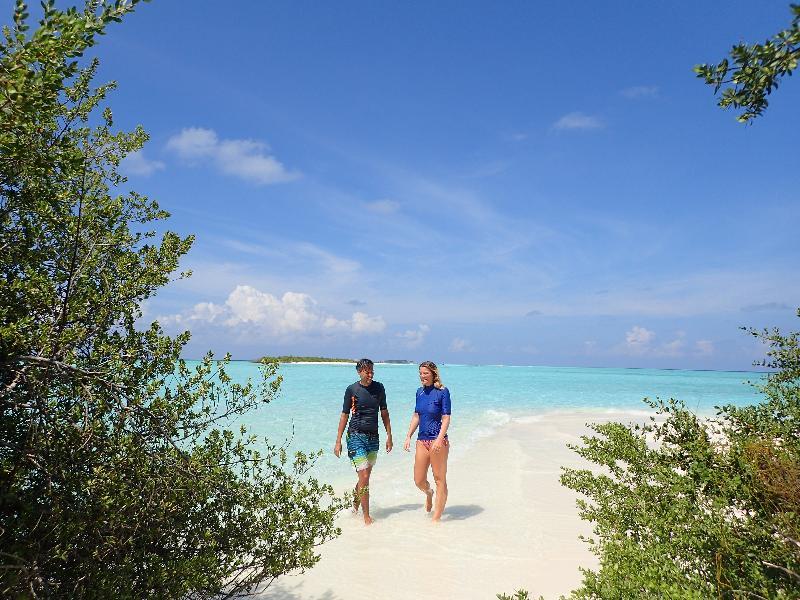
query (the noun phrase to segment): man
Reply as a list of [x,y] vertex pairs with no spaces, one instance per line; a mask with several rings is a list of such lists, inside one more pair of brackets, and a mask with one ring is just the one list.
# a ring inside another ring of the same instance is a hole
[[357,472],[358,480],[355,489],[354,508],[357,512],[360,503],[365,524],[370,525],[373,521],[369,513],[369,481],[372,469],[376,461],[379,447],[378,424],[379,411],[387,436],[385,448],[387,453],[392,450],[392,435],[384,385],[374,380],[374,364],[371,360],[364,358],[357,362],[356,369],[360,379],[346,388],[334,451],[336,458],[340,456],[342,448],[341,438],[349,419],[349,424],[346,441],[349,456]]

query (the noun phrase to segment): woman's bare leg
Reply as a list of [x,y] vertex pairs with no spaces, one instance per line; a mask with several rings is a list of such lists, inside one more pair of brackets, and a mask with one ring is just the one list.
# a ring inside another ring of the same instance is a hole
[[432,521],[439,521],[444,510],[447,501],[448,491],[446,476],[447,474],[447,464],[449,453],[449,446],[445,445],[440,450],[430,452],[430,461],[436,486],[436,497],[435,508],[432,517]]
[[426,501],[425,508],[426,512],[431,512],[433,504],[433,491],[427,479],[427,474],[430,463],[430,453],[423,444],[417,442],[416,447],[414,469],[414,480],[417,487],[426,494]]

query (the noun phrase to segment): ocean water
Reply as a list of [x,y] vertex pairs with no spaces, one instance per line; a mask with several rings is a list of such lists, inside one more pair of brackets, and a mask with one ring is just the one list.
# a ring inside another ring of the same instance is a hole
[[[496,432],[511,421],[542,420],[554,413],[583,411],[588,414],[599,412],[627,413],[634,419],[640,419],[652,410],[642,402],[643,397],[677,398],[699,414],[712,415],[715,406],[726,404],[746,405],[758,402],[761,396],[748,382],[759,382],[765,377],[762,373],[680,370],[444,365],[440,369],[443,381],[451,393],[453,413],[449,434],[453,457]],[[320,478],[333,481],[353,477],[346,453],[338,461],[332,453],[345,388],[358,378],[353,364],[285,364],[280,367],[283,382],[279,395],[273,402],[247,414],[241,422],[255,435],[286,446],[289,450],[325,451],[313,472]],[[395,447],[391,460],[400,453],[414,405],[415,391],[419,385],[417,365],[376,364],[375,379],[385,385]],[[228,373],[237,381],[244,382],[249,378],[258,379],[258,368],[254,363],[232,362]],[[382,447],[385,436],[380,424]]]

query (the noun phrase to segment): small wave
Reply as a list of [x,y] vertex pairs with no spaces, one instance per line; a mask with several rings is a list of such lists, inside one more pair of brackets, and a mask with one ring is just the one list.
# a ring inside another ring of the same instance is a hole
[[638,409],[630,409],[612,408],[614,407],[601,410],[605,414],[620,414],[634,416],[651,416],[655,414],[655,411],[650,411]]
[[488,421],[488,425],[492,426],[497,427],[507,424],[511,421],[511,415],[505,412],[492,409],[487,409],[484,413],[484,420]]
[[488,409],[483,412],[482,417],[479,421],[480,425],[473,430],[470,434],[469,439],[472,442],[491,436],[504,426],[511,422],[512,419],[510,414],[506,412]]
[[544,415],[529,415],[527,416],[523,416],[514,418],[513,421],[520,424],[530,424],[542,422],[544,419]]

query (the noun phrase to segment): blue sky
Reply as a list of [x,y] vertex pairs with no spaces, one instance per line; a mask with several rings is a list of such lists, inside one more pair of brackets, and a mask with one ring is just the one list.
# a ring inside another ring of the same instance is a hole
[[739,326],[798,328],[793,308],[800,304],[797,134],[800,129],[800,82],[786,79],[765,116],[750,126],[738,125],[733,112],[718,109],[712,90],[694,77],[692,65],[721,60],[735,41],[762,41],[790,23],[789,2],[343,2],[174,2],[155,0],[109,31],[96,50],[102,61],[98,82],[115,78],[120,85],[109,101],[120,128],[142,124],[152,137],[142,153],[124,164],[133,188],[158,200],[171,214],[170,229],[198,236],[183,265],[194,277],[171,285],[146,305],[146,318],[159,320],[170,333],[189,327],[194,334],[185,356],[198,357],[208,348],[244,359],[266,354],[305,354],[475,363],[745,369],[764,352]]

